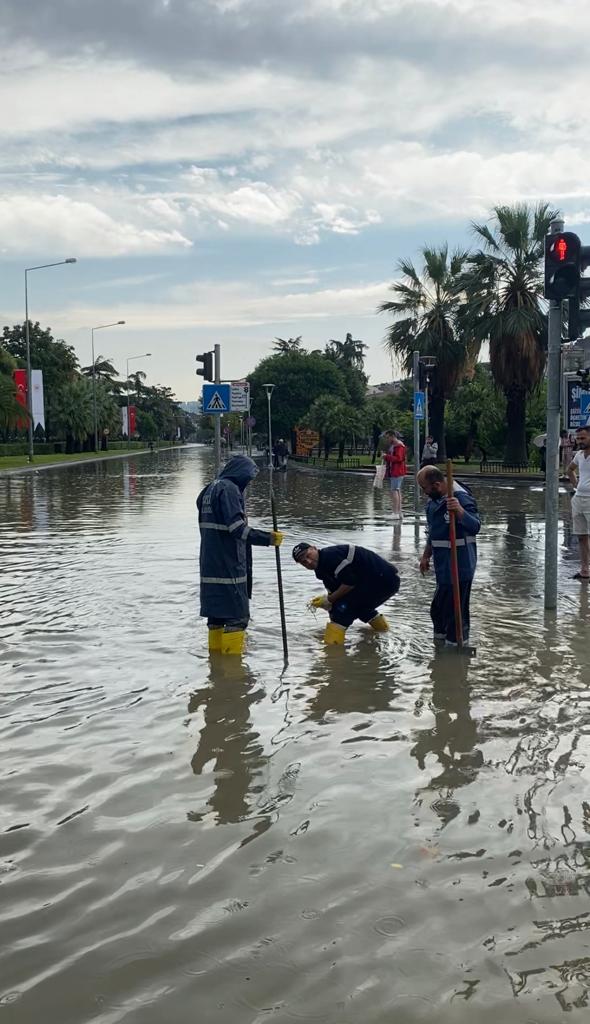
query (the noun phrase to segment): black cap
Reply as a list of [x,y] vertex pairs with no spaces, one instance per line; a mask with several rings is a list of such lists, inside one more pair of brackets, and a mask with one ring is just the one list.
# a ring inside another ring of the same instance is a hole
[[297,562],[299,561],[302,554],[312,546],[308,543],[304,542],[300,542],[296,544],[292,550],[292,555],[293,559]]

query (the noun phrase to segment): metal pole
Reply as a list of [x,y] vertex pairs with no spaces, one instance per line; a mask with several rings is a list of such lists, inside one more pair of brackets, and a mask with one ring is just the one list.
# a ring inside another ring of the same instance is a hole
[[420,443],[420,422],[416,416],[416,394],[419,389],[419,376],[420,354],[418,351],[413,351],[413,358],[414,417],[414,483],[415,487],[414,502],[414,509],[417,522],[420,511],[420,490],[418,482],[418,475],[420,464],[420,455],[419,451]]
[[27,375],[27,407],[29,415],[28,428],[28,460],[31,464],[34,459],[33,411],[32,398],[32,376],[29,327],[28,296],[28,270],[25,270],[25,329],[26,351]]
[[[550,610],[556,609],[557,605],[558,535],[559,518],[558,511],[559,489],[559,443],[560,421],[560,378],[562,318],[560,301],[551,300],[549,305],[548,324],[547,393],[545,503],[545,609]],[[564,222],[560,218],[551,222],[549,230],[552,235],[564,230]]]
[[426,379],[425,390],[425,437],[426,439],[429,435],[429,378],[427,375]]
[[129,383],[129,358],[126,362],[127,368],[127,427],[128,449],[129,450],[131,449],[130,426],[130,406]]
[[271,408],[271,400],[272,390],[267,388],[268,421],[268,434],[269,456],[269,469],[272,474],[273,468],[272,437]]
[[[221,466],[221,414],[216,414],[214,418],[214,429],[215,431],[214,438],[215,476],[219,474]],[[220,385],[221,379],[221,367],[220,344],[214,344],[214,369],[215,383]]]
[[96,371],[95,360],[94,337],[94,329],[93,327],[91,332],[92,336],[92,363],[93,371],[92,375],[93,385],[93,407],[94,429],[94,448],[95,452],[98,452],[98,424],[97,413],[96,390]]

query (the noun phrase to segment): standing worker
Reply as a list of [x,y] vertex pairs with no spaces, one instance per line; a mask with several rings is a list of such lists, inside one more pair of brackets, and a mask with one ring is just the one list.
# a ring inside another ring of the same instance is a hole
[[353,545],[336,545],[320,549],[305,542],[300,542],[292,550],[294,561],[315,573],[316,577],[324,583],[329,594],[315,597],[310,602],[311,608],[322,608],[329,612],[330,620],[325,629],[324,639],[327,645],[343,645],[346,631],[356,618],[367,623],[377,632],[386,632],[389,628],[386,618],[377,610],[379,606],[397,593],[400,586],[400,579],[396,567],[368,549]]
[[200,614],[207,618],[210,651],[238,655],[243,651],[246,629],[249,619],[249,600],[251,596],[250,545],[279,546],[284,538],[282,532],[257,530],[248,526],[245,512],[244,495],[247,485],[258,475],[258,468],[252,459],[243,455],[236,455],[229,460],[214,481],[202,490],[197,499],[201,537],[200,554]]
[[387,448],[383,453],[383,458],[386,464],[386,471],[385,478],[389,480],[391,493],[393,520],[402,519],[402,512],[401,493],[403,480],[407,472],[406,457],[406,447],[398,433],[394,431],[386,431]]
[[434,629],[434,640],[456,647],[457,641],[451,569],[450,513],[454,511],[456,522],[457,556],[464,642],[468,641],[470,622],[470,595],[477,562],[476,536],[480,531],[481,523],[476,502],[472,494],[455,480],[453,488],[453,497],[448,497],[445,475],[436,467],[426,467],[418,473],[418,483],[429,499],[426,511],[428,526],[428,540],[420,561],[420,570],[423,575],[429,571],[431,558],[433,558],[437,586],[430,611]]
[[586,426],[578,429],[576,433],[576,438],[578,449],[568,467],[568,478],[575,489],[572,498],[573,533],[578,536],[581,562],[580,570],[573,578],[584,581],[590,580],[590,427]]

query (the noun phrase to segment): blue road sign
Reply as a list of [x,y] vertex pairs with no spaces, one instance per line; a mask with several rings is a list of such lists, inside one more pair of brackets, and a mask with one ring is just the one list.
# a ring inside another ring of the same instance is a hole
[[414,418],[417,420],[424,420],[425,416],[425,393],[422,391],[416,391],[414,395]]
[[590,425],[590,393],[583,393],[580,397],[580,408],[582,425]]
[[231,385],[228,383],[212,384],[203,384],[202,393],[202,405],[204,414],[217,414],[229,413],[231,406]]

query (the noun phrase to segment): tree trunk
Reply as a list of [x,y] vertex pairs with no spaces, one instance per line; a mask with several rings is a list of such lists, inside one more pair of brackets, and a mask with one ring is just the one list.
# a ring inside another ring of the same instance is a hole
[[508,465],[528,464],[528,456],[526,440],[526,389],[515,387],[505,393],[507,401],[506,413],[507,431],[504,458],[504,463]]
[[[430,420],[429,427],[430,433],[438,444],[438,450],[437,461],[442,462],[446,461],[446,444],[444,418],[446,401],[444,395],[440,392],[432,392],[430,398]],[[418,459],[421,453],[419,451]]]

